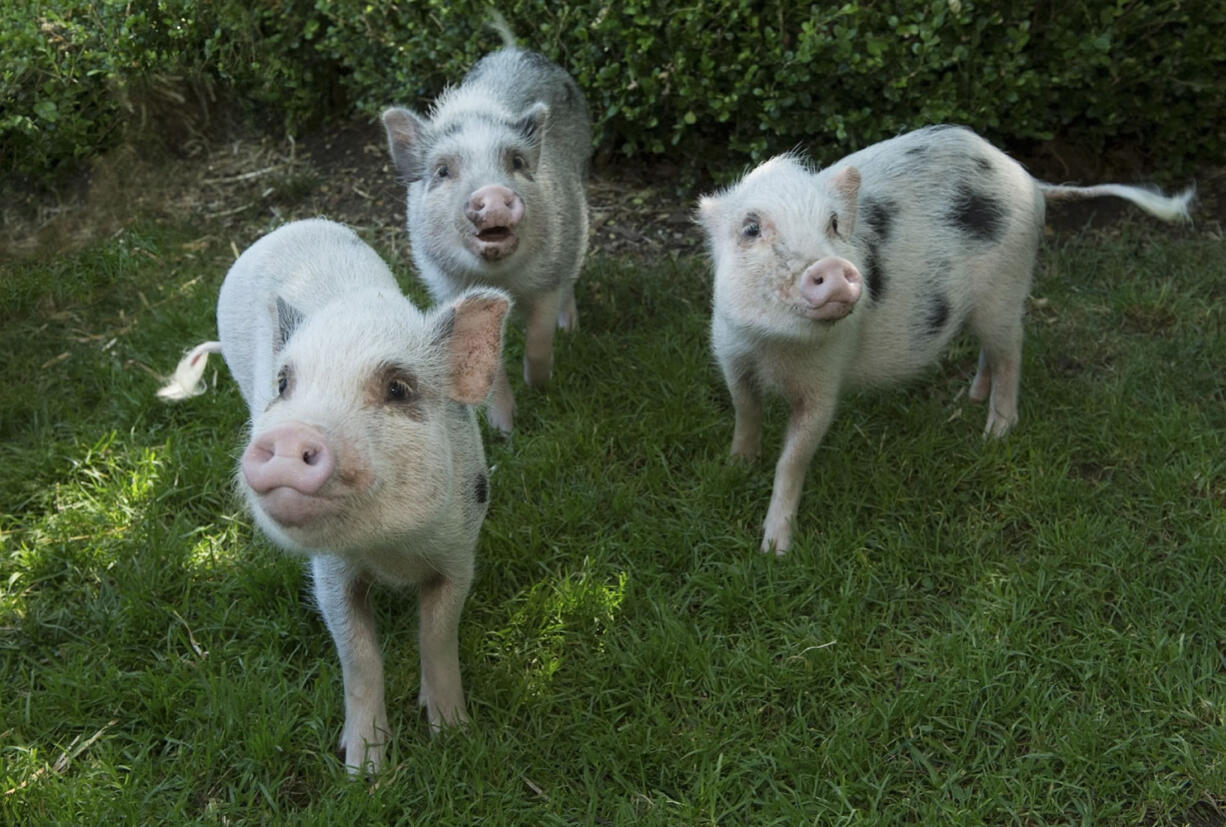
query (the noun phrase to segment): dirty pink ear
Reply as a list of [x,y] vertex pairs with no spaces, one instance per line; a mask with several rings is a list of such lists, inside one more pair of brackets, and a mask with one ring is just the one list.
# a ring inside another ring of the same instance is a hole
[[485,400],[501,360],[504,325],[511,302],[507,294],[491,289],[476,289],[467,291],[453,302],[447,325],[446,348],[450,365],[450,399],[466,404],[478,404]]
[[420,150],[427,124],[421,117],[411,110],[397,107],[393,107],[384,111],[381,117],[387,135],[389,152],[397,169],[408,184],[421,178],[422,159]]
[[857,213],[858,193],[861,183],[860,173],[856,167],[848,166],[838,170],[833,179],[833,185],[836,192],[843,202],[843,208],[839,210],[839,233],[845,237],[850,237],[853,230]]

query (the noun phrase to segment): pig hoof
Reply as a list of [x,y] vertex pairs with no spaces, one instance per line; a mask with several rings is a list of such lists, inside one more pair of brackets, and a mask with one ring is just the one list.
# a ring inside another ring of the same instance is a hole
[[343,739],[338,747],[338,756],[344,760],[346,771],[350,777],[368,776],[378,773],[382,766],[384,755],[384,747],[382,743],[375,744],[359,736],[356,743],[346,745]]
[[424,699],[419,703],[427,708],[427,714],[431,737],[437,737],[444,728],[462,728],[468,725],[469,719],[462,706],[445,711],[433,707]]
[[730,451],[730,455],[733,460],[751,465],[756,464],[760,457],[760,450],[758,447],[734,445]]
[[528,362],[526,359],[524,367],[524,380],[530,386],[539,389],[545,387],[549,382],[551,378],[552,366],[552,361],[544,362]]
[[492,405],[487,410],[487,420],[491,426],[497,429],[503,437],[510,438],[513,428],[513,409],[503,411]]
[[1007,416],[1000,415],[993,411],[989,415],[983,434],[984,439],[993,438],[1002,438],[1008,433],[1017,421],[1017,415]]
[[781,531],[773,532],[768,530],[764,536],[760,549],[761,552],[767,554],[772,553],[778,557],[784,556],[790,547],[790,531]]

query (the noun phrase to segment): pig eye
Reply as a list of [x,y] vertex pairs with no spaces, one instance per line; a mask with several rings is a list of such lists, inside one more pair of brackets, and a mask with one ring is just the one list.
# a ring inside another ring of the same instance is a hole
[[287,367],[282,367],[277,376],[277,392],[279,397],[284,397],[289,387],[289,373]]
[[443,163],[436,168],[435,175],[436,179],[445,179],[449,177],[450,171],[447,164]]
[[514,171],[524,171],[527,167],[527,161],[521,154],[515,154],[512,158],[512,167]]
[[840,235],[837,214],[832,214],[829,221],[829,232],[835,235]]
[[386,401],[389,403],[401,403],[411,401],[414,396],[413,389],[409,382],[402,379],[392,379],[388,381],[386,389]]
[[760,237],[761,233],[761,227],[759,222],[755,217],[751,216],[746,218],[741,227],[741,234],[742,238],[752,240]]

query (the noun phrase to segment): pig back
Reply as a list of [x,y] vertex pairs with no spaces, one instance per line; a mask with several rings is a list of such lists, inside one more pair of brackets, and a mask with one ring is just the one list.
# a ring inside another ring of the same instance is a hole
[[227,274],[219,294],[217,321],[223,356],[248,406],[254,405],[256,383],[272,383],[275,353],[281,343],[277,300],[281,299],[286,310],[306,316],[338,297],[363,288],[383,288],[400,295],[398,284],[382,259],[349,228],[322,218],[289,223],[255,241],[236,261]]
[[1044,199],[1036,184],[1021,165],[966,128],[948,126],[921,129],[872,146],[851,155],[820,174],[827,178],[848,165],[858,168],[862,180],[853,237],[867,294],[860,340],[849,378],[864,384],[878,384],[906,378],[936,358],[975,306],[1028,289],[1044,217]]

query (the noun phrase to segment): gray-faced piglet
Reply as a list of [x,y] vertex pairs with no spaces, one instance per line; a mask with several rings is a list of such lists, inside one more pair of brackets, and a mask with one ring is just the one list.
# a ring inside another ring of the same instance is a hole
[[[405,108],[391,108],[382,113],[391,155],[407,189],[407,226],[414,263],[435,301],[446,301],[470,285],[489,285],[507,290],[526,315],[524,377],[528,384],[539,388],[550,380],[553,362],[552,345],[555,326],[572,330],[577,324],[574,288],[588,243],[588,211],[584,187],[591,153],[591,126],[587,104],[571,76],[537,52],[516,48],[510,30],[498,23],[506,47],[483,58],[467,74],[462,83],[437,97],[428,119]],[[490,421],[506,434],[512,430],[514,401],[505,369],[499,369],[489,410]]]
[[458,653],[458,621],[473,576],[475,544],[487,509],[488,475],[473,406],[484,401],[501,360],[502,334],[510,299],[500,291],[482,287],[462,292],[449,303],[423,315],[400,291],[384,261],[349,229],[322,219],[287,224],[255,242],[232,266],[222,286],[217,309],[219,340],[190,351],[160,395],[176,399],[195,394],[209,353],[221,352],[250,410],[250,438],[239,463],[237,483],[259,528],[280,548],[310,555],[316,600],[337,647],[343,671],[345,721],[339,744],[351,773],[380,768],[388,735],[382,660],[369,598],[372,581],[420,588],[420,698],[432,729],[466,720]]
[[844,385],[895,385],[933,362],[965,321],[981,343],[978,370],[971,384],[970,398],[988,403],[986,436],[1001,437],[1016,423],[1024,304],[1029,290],[1048,200],[1109,195],[1124,198],[1167,222],[1186,217],[1192,191],[1171,197],[1133,186],[1066,187],[1037,182],[1019,164],[966,128],[942,126],[922,129],[868,147],[817,173],[791,154],[768,160],[727,190],[701,200],[697,219],[706,232],[714,269],[713,347],[736,409],[732,454],[753,461],[761,451],[761,394],[768,389],[782,393],[790,406],[790,417],[778,462],[761,547],[780,554],[788,549],[806,468],[832,419]]

